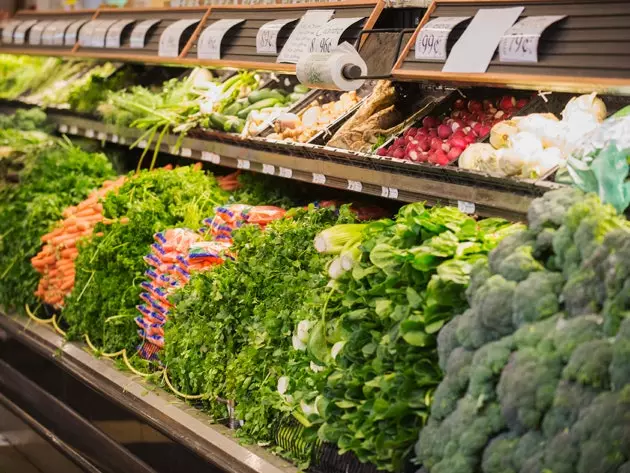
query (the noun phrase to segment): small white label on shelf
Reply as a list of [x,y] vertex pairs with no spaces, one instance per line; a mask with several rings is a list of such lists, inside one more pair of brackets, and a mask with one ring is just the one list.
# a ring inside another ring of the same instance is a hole
[[182,149],[181,147],[180,154],[183,158],[184,157],[190,158],[192,156],[192,152],[191,148],[183,147]]
[[209,163],[216,164],[220,164],[221,160],[220,156],[218,154],[206,151],[202,151],[201,156],[202,161],[211,162]]
[[272,175],[275,174],[275,168],[273,165],[267,164],[263,164],[262,167],[262,171],[264,174],[268,174]]
[[85,132],[85,136],[88,138],[94,138],[95,134],[95,131],[92,129],[86,129]]
[[291,178],[292,176],[292,169],[281,167],[279,169],[279,176],[285,178]]
[[485,73],[503,35],[515,22],[524,10],[522,6],[503,8],[483,8],[479,9],[464,32],[453,47],[442,69],[443,72],[467,73]]
[[394,199],[398,199],[398,189],[384,186],[382,186],[382,190],[381,195],[383,197]]
[[90,21],[86,19],[81,19],[83,20],[78,20],[73,22],[69,25],[65,31],[64,36],[64,44],[69,47],[74,46],[78,39],[78,35],[80,30]]
[[119,138],[118,135],[114,134],[113,136],[112,134],[111,142],[113,143],[117,143],[119,142]]
[[471,202],[464,201],[458,200],[458,209],[462,212],[468,214],[474,214],[475,212],[475,204]]
[[138,148],[143,149],[147,148],[148,144],[149,143],[145,140],[143,140],[138,143]]
[[239,159],[237,161],[237,168],[240,169],[249,169],[250,167],[250,162],[249,160]]
[[313,173],[312,176],[312,182],[316,184],[325,184],[326,182],[326,176],[323,174],[317,173]]
[[334,14],[334,10],[308,10],[302,17],[290,35],[277,58],[277,62],[293,63],[296,64],[301,57],[308,53],[313,39],[319,29],[327,23]]
[[180,19],[171,24],[165,29],[160,37],[159,44],[158,55],[161,57],[168,57],[175,58],[179,56],[180,52],[180,39],[185,30],[190,27],[199,23],[200,19]]
[[25,43],[26,34],[39,20],[27,20],[21,22],[16,28],[13,33],[13,43],[21,45]]
[[105,141],[107,138],[107,134],[103,132],[98,132],[97,137],[97,139],[101,141]]
[[28,43],[31,45],[38,45],[42,44],[42,39],[45,29],[51,25],[52,21],[40,21],[32,27],[29,34]]
[[339,45],[339,41],[344,32],[352,25],[364,19],[364,17],[353,17],[351,18],[335,18],[330,20],[323,26],[317,30],[311,41],[309,52],[313,52],[330,53]]
[[273,55],[277,54],[277,39],[279,33],[284,26],[293,22],[297,21],[297,18],[291,18],[287,19],[278,19],[270,21],[261,26],[257,32],[256,43],[257,54],[269,54]]
[[98,48],[104,48],[105,46],[107,34],[109,30],[118,20],[101,20],[99,24],[95,28],[92,35],[91,40],[91,47]]
[[137,20],[131,19],[122,19],[117,21],[112,25],[107,32],[105,40],[105,48],[121,48],[121,38],[124,28],[133,23]]
[[13,35],[15,30],[21,22],[16,20],[13,20],[3,24],[2,29],[2,42],[5,44],[11,44],[13,41]]
[[538,44],[541,36],[546,29],[553,24],[565,18],[567,15],[558,15],[556,16],[530,16],[522,19],[509,29],[503,36],[499,45],[499,56],[501,62],[518,63],[534,63],[538,62]]
[[126,138],[124,137],[120,137],[119,142],[120,145],[122,145],[126,144]]
[[389,197],[389,188],[385,186],[382,186],[381,191],[381,197]]
[[352,191],[361,192],[362,190],[362,184],[360,181],[348,180],[347,189]]
[[78,133],[78,127],[74,125],[73,125],[69,127],[69,134],[73,135],[77,135]]
[[221,44],[224,36],[230,29],[244,22],[244,19],[221,19],[214,22],[204,29],[200,35],[197,44],[197,56],[201,59],[221,59]]
[[148,19],[140,22],[136,25],[132,31],[130,38],[130,47],[136,49],[140,49],[145,47],[145,42],[146,36],[151,27],[161,22],[161,19]]
[[62,133],[67,133],[68,131],[68,126],[64,124],[60,124],[59,127],[59,131]]
[[415,48],[415,59],[422,60],[435,60],[444,61],[447,57],[447,41],[451,32],[457,25],[470,18],[468,15],[464,17],[442,17],[431,20],[425,24],[416,37]]

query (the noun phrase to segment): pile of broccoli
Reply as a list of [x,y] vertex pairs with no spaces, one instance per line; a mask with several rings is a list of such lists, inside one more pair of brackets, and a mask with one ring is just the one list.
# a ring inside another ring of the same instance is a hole
[[604,205],[595,197],[574,189],[564,189],[551,192],[533,202],[528,212],[529,228],[505,238],[486,260],[476,262],[467,293],[470,308],[443,327],[438,338],[439,363],[446,376],[436,391],[429,420],[416,445],[416,461],[429,473],[630,473],[630,225],[610,206]]

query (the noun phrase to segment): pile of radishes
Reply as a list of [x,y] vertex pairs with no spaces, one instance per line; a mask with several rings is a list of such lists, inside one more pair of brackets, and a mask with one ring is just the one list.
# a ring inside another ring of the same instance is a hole
[[490,100],[466,100],[462,98],[455,100],[451,114],[440,118],[433,116],[428,116],[423,119],[421,127],[410,127],[387,148],[383,147],[377,150],[377,155],[419,162],[426,162],[440,166],[444,166],[454,162],[469,145],[488,135],[493,125],[500,121],[508,119],[517,111],[528,103],[527,99],[518,100],[512,96],[504,96],[494,102]]

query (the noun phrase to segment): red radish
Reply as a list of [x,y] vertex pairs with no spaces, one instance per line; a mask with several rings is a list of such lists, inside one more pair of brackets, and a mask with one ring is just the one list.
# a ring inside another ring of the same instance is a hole
[[417,135],[418,129],[414,127],[410,127],[410,128],[406,130],[403,134],[404,137],[412,137]]
[[449,143],[448,142],[444,142],[441,147],[442,151],[443,151],[447,153],[450,151],[451,147]]
[[432,128],[437,126],[439,122],[438,121],[436,117],[428,116],[422,120],[423,127],[426,128]]
[[458,98],[460,99],[455,100],[453,105],[456,110],[463,110],[465,106],[465,102],[462,98]]
[[436,137],[432,138],[430,143],[430,147],[432,150],[436,150],[441,149],[442,144],[442,140],[439,138]]
[[451,129],[453,132],[457,132],[457,130],[461,128],[461,124],[456,121],[453,121],[450,125]]
[[491,115],[492,116],[498,111],[497,108],[493,107],[492,107],[487,110],[487,115]]
[[430,162],[432,162],[435,164],[440,165],[444,165],[448,164],[448,158],[447,154],[443,151],[439,150],[435,152],[433,156],[432,155],[433,160],[432,161],[430,157]]
[[516,107],[516,101],[515,97],[511,96],[504,96],[500,99],[499,104],[499,108],[504,111],[505,111],[512,109],[515,105]]
[[467,108],[469,112],[471,112],[482,111],[483,109],[482,103],[476,100],[469,100]]
[[448,153],[447,156],[450,162],[454,161],[455,160],[460,156],[463,151],[463,148],[456,147],[452,147]]
[[403,147],[407,144],[406,143],[405,139],[401,137],[402,138],[397,138],[394,142],[394,146],[397,147]]
[[445,139],[449,137],[452,133],[451,127],[447,125],[441,124],[443,125],[439,125],[437,129],[437,133],[440,138]]
[[401,148],[396,148],[396,149],[392,155],[392,157],[398,159],[402,159],[405,157],[405,153],[403,149]]
[[470,134],[465,137],[465,141],[469,144],[475,143],[477,139],[474,135]]
[[467,134],[466,135],[470,134],[470,133],[472,130],[473,129],[469,126],[467,126],[462,129],[463,133]]
[[451,112],[451,117],[453,118],[457,118],[461,117],[462,111],[458,110]]
[[437,137],[437,129],[435,128],[431,129],[430,129],[427,136],[430,138]]
[[455,148],[459,148],[464,149],[466,148],[468,144],[464,137],[454,137],[450,139],[451,149]]
[[410,159],[415,162],[421,161],[420,160],[420,154],[416,149],[412,150],[408,153],[409,160]]
[[421,139],[423,140],[419,140],[419,142],[417,146],[418,149],[425,152],[431,149],[431,143],[429,139]]
[[386,148],[379,148],[378,150],[377,148],[376,154],[379,156],[387,156],[387,152],[388,153]]
[[479,128],[478,135],[478,136],[483,137],[484,137],[490,133],[491,131],[491,127],[487,125],[483,125]]
[[472,125],[471,126],[476,134],[479,136],[481,134],[480,131],[483,127],[484,126],[480,123],[474,123],[476,124]]
[[427,152],[422,152],[420,155],[420,162],[427,162],[429,158],[429,153]]
[[426,137],[428,133],[428,131],[427,130],[423,128],[419,128],[416,133],[415,136],[416,139],[420,139]]
[[520,109],[521,108],[522,108],[529,103],[527,99],[520,99],[516,101],[516,108]]

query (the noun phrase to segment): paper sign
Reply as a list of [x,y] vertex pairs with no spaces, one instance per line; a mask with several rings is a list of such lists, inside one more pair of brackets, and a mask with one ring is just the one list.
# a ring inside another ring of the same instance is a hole
[[221,45],[224,35],[232,28],[244,22],[244,19],[220,19],[211,24],[200,34],[197,46],[197,54],[199,59],[221,59]]
[[348,180],[347,185],[347,189],[353,191],[357,192],[361,192],[362,190],[362,184],[360,181]]
[[67,28],[64,35],[64,40],[65,46],[74,46],[77,41],[79,32],[83,27],[83,26],[87,24],[89,20],[83,19],[84,20],[79,20],[71,23]]
[[31,28],[39,21],[35,20],[27,20],[20,23],[15,30],[13,34],[13,44],[24,44],[26,35],[30,28]]
[[42,44],[42,37],[45,29],[51,25],[52,21],[47,20],[45,21],[41,21],[34,25],[32,27],[30,31],[28,42],[31,45],[38,45]]
[[326,182],[326,177],[324,174],[316,173],[312,173],[312,182],[316,184],[325,184]]
[[352,18],[336,18],[329,21],[317,31],[311,41],[309,52],[316,52],[329,53],[339,45],[339,41],[344,32],[352,25],[364,19],[364,17],[356,17]]
[[[62,20],[57,20],[49,23],[44,30],[42,34],[41,43],[44,45],[53,45],[56,37],[56,33],[58,28],[62,28],[69,22]],[[63,35],[62,37],[62,45],[63,43]]]
[[140,22],[136,25],[132,31],[130,38],[130,47],[138,49],[144,48],[145,44],[145,39],[148,32],[151,27],[160,23],[161,19],[149,19]]
[[499,56],[501,62],[519,63],[534,63],[538,62],[538,44],[541,36],[545,29],[566,17],[566,15],[558,15],[556,16],[533,16],[527,17],[521,20],[509,29],[502,38],[499,47]]
[[458,200],[458,209],[462,212],[468,214],[474,214],[475,212],[475,204],[471,202],[464,201]]
[[237,159],[237,168],[240,169],[250,169],[250,161],[248,160],[241,159]]
[[277,42],[278,34],[285,25],[297,21],[297,18],[291,19],[281,19],[273,20],[264,24],[257,32],[256,42],[257,54],[270,54],[274,55],[277,54]]
[[2,42],[6,44],[11,44],[13,41],[13,35],[15,30],[21,22],[14,20],[4,23],[2,26]]
[[444,61],[447,57],[447,41],[451,32],[457,25],[470,18],[471,17],[442,17],[429,21],[420,31],[416,38],[415,47],[415,59],[422,60],[435,60]]
[[92,41],[92,36],[94,32],[100,23],[100,20],[93,20],[88,22],[80,28],[78,35],[78,41],[80,46],[85,47],[91,47]]
[[280,167],[279,170],[279,176],[285,178],[291,178],[292,176],[292,169],[288,168]]
[[91,47],[96,48],[104,48],[106,36],[108,31],[118,20],[101,20],[99,24],[95,28],[92,35],[91,40]]
[[267,164],[263,164],[262,167],[262,171],[264,174],[268,174],[273,175],[275,172],[275,168],[273,165]]
[[121,38],[124,28],[136,21],[133,19],[123,19],[115,22],[109,29],[106,36],[105,43],[105,48],[120,48],[121,44]]
[[202,161],[205,161],[210,162],[214,164],[220,164],[221,160],[220,156],[218,154],[210,152],[204,151],[202,151],[201,157]]
[[292,32],[277,58],[277,62],[283,62],[296,64],[303,55],[308,53],[313,39],[319,29],[327,23],[334,14],[334,10],[308,10],[302,17]]
[[453,47],[441,71],[445,72],[468,73],[485,73],[503,35],[515,22],[523,11],[525,7],[508,7],[510,8],[479,9],[465,31]]
[[180,40],[184,31],[191,26],[199,23],[200,19],[182,19],[176,21],[168,26],[164,31],[160,37],[158,55],[161,57],[170,57],[174,58],[180,55]]

